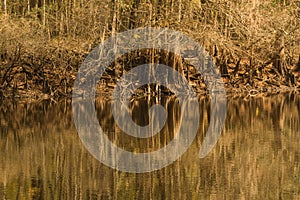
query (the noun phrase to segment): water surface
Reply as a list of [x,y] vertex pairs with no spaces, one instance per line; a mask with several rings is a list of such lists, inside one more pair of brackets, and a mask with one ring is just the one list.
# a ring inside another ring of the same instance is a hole
[[[71,103],[67,101],[55,102],[25,103],[6,101],[0,103],[0,198],[5,199],[300,199],[300,97],[295,94],[265,97],[229,99],[226,122],[221,135],[214,149],[203,159],[198,158],[199,150],[209,124],[210,110],[210,98],[203,98],[199,100],[201,111],[198,134],[187,152],[171,165],[160,170],[148,173],[136,174],[120,172],[112,169],[100,163],[87,151],[81,142],[74,126]],[[155,103],[161,103],[168,111],[167,123],[161,132],[150,139],[137,139],[123,133],[115,124],[110,109],[110,101],[98,99],[96,103],[98,119],[109,138],[117,145],[129,151],[138,152],[152,151],[162,147],[172,140],[179,126],[180,112],[178,102],[175,98],[157,98],[136,100],[131,105],[133,120],[140,125],[146,125],[149,119],[148,114],[149,106]]]

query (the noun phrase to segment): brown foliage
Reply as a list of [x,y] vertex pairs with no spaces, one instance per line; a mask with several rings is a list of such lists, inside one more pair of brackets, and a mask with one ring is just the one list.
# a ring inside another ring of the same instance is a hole
[[300,20],[300,4],[298,0],[272,1],[242,0],[238,2],[234,0],[181,1],[135,0],[107,0],[103,1],[91,0],[38,0],[28,1],[23,0],[16,2],[1,1],[0,30],[0,90],[3,96],[11,96],[15,90],[21,96],[33,93],[53,96],[69,95],[71,91],[76,72],[80,64],[93,47],[115,33],[139,27],[151,26],[158,27],[166,27],[183,32],[198,41],[214,58],[227,86],[231,91],[242,90],[248,85],[258,91],[271,91],[273,86],[278,89],[287,88],[299,89],[299,73],[295,70],[300,52],[300,38],[299,34]]

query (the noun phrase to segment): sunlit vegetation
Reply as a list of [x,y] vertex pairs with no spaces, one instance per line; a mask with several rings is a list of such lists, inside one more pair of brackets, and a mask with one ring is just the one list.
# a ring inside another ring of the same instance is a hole
[[[148,26],[157,27],[165,27],[183,32],[197,41],[213,56],[226,85],[232,92],[239,93],[245,91],[250,93],[271,92],[290,89],[299,90],[300,52],[300,2],[296,0],[269,0],[265,1],[249,0],[236,1],[214,0],[192,0],[184,1],[164,0],[35,0],[1,0],[0,23],[0,96],[27,96],[43,98],[61,97],[70,95],[78,67],[88,53],[99,43],[116,33],[135,28]],[[137,58],[133,56],[125,59],[127,64],[121,66],[125,68]],[[111,83],[117,74],[114,70],[105,82]],[[149,57],[162,53],[154,49],[144,56]],[[193,80],[199,80],[201,77],[191,75]],[[161,59],[168,60],[168,54],[164,54]],[[189,71],[188,66],[184,65],[181,70]],[[202,85],[196,82],[199,87],[203,89]]]

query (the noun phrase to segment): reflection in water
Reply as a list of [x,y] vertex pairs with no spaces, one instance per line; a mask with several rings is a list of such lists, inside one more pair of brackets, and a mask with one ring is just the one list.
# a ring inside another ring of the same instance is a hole
[[[47,102],[36,104],[21,104],[9,102],[2,102],[0,106],[0,198],[15,199],[186,199],[283,199],[300,198],[300,97],[292,95],[247,99],[229,99],[226,122],[222,134],[213,150],[204,159],[199,159],[198,154],[209,123],[210,111],[210,99],[200,99],[200,122],[198,134],[188,151],[178,160],[169,166],[160,170],[149,173],[137,174],[123,173],[109,168],[100,163],[89,154],[80,141],[73,123],[71,102],[62,102],[55,104]],[[124,149],[136,152],[142,152],[153,151],[169,143],[179,127],[180,112],[178,102],[171,98],[163,98],[160,102],[168,111],[167,123],[161,132],[150,139],[137,139],[123,133],[114,123],[111,111],[110,102],[100,100],[96,101],[97,113],[99,121],[109,138],[116,144]],[[145,125],[149,122],[148,109],[157,100],[151,99],[132,102],[131,107],[133,121],[140,125]]]

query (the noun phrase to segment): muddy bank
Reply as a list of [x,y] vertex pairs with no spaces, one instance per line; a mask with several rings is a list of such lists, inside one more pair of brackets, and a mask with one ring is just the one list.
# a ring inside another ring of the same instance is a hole
[[[299,35],[300,19],[300,5],[298,0],[282,1],[248,1],[238,2],[233,0],[177,1],[99,1],[94,0],[86,1],[35,1],[22,0],[18,2],[4,1],[0,14],[0,98],[27,98],[32,100],[70,98],[78,69],[85,58],[94,47],[112,36],[125,31],[143,27],[163,27],[183,33],[194,40],[205,49],[214,60],[223,79],[228,95],[245,95],[272,94],[285,91],[299,91],[300,57],[300,39]],[[202,95],[208,92],[200,74],[187,62],[176,56],[156,50],[143,52],[133,52],[114,63],[106,72],[99,83],[98,95],[108,96],[119,78],[133,67],[147,63],[162,63],[172,67],[186,77],[197,93]],[[137,91],[137,97],[153,93],[162,93],[162,95],[171,95],[170,91],[163,89],[157,91],[157,87],[148,87]]]
[[[71,98],[73,87],[77,72],[86,55],[80,55],[69,57],[65,54],[64,62],[60,63],[53,62],[48,58],[37,59],[29,58],[24,58],[17,60],[6,60],[1,63],[0,84],[0,98],[18,98],[34,100],[39,100],[48,99],[57,100],[61,98]],[[287,67],[284,73],[277,70],[271,63],[262,67],[255,67],[256,70],[250,69],[247,61],[240,60],[236,63],[229,63],[223,66],[216,62],[226,88],[227,95],[233,96],[240,95],[244,96],[267,95],[290,91],[300,91],[300,59],[296,66]],[[121,76],[125,74],[134,67],[147,62],[149,59],[146,53],[145,56],[135,57],[131,55],[118,60],[106,70],[98,84],[97,95],[100,96],[109,97]],[[172,67],[186,77],[189,83],[199,95],[203,95],[208,94],[207,88],[199,72],[193,66],[181,59],[179,59],[175,56],[163,55],[163,59],[158,62]],[[143,87],[136,91],[136,97],[140,97],[150,95],[172,95],[172,92],[165,88],[152,85]]]

